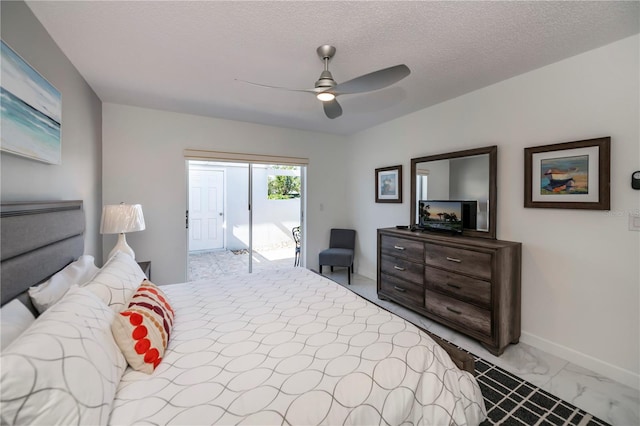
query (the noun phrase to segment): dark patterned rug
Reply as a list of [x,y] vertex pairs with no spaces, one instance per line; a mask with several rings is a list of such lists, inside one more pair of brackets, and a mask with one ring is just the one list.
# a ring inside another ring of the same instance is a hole
[[601,426],[609,424],[567,402],[560,399],[497,366],[486,361],[474,355],[476,376],[484,398],[488,416],[487,420],[482,423],[483,426],[490,425],[520,426],[545,425]]

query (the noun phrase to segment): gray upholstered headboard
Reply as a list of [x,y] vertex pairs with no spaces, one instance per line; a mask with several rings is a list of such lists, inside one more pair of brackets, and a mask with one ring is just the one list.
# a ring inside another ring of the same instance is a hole
[[1,262],[0,277],[1,289],[0,296],[2,305],[17,297],[32,310],[34,310],[26,292],[28,288],[45,280],[83,254],[85,221],[82,201],[55,201],[53,202],[37,202],[3,203],[0,207],[0,254]]

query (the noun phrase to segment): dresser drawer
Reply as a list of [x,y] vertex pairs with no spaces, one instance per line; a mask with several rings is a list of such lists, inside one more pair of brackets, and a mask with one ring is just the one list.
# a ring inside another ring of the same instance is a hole
[[381,235],[381,251],[384,253],[403,258],[414,260],[418,262],[423,262],[424,254],[424,243],[417,241],[385,235]]
[[457,272],[472,275],[484,279],[491,280],[492,260],[492,254],[463,249],[439,245],[435,245],[430,243],[425,243],[425,262],[427,265],[445,268]]
[[426,310],[442,318],[460,325],[466,329],[469,329],[487,336],[491,336],[491,318],[490,311],[472,305],[425,289],[425,306]]
[[420,308],[424,306],[424,289],[420,286],[385,274],[381,274],[381,280],[380,287],[383,293],[385,293],[390,296],[398,298],[402,300],[408,305],[414,306]]
[[415,283],[422,287],[424,270],[424,266],[422,264],[383,254],[381,257],[381,272],[398,277],[398,278]]
[[425,287],[435,290],[448,293],[454,297],[466,300],[483,306],[489,308],[491,303],[491,282],[485,281],[443,270],[425,266]]

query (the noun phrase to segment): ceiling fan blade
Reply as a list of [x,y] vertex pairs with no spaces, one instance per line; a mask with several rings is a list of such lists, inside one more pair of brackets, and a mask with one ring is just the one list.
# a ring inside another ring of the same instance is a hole
[[406,65],[402,64],[369,73],[339,84],[331,91],[336,94],[352,94],[359,93],[381,89],[395,83],[408,76],[411,71]]
[[307,92],[316,94],[325,90],[326,90],[326,88],[322,88],[300,89],[295,89],[283,87],[267,85],[263,84],[256,83],[240,79],[234,79],[237,81],[241,82],[260,87],[267,88],[277,89],[291,91],[303,92]]
[[322,102],[324,110],[325,113],[328,118],[333,119],[334,119],[341,116],[342,114],[342,109],[340,105],[335,98],[334,100],[330,101],[326,101]]

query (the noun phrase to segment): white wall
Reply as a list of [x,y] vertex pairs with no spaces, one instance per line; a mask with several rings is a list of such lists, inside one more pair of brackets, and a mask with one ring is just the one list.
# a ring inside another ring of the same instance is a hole
[[[409,158],[498,144],[498,239],[523,242],[522,297],[522,340],[638,388],[640,317],[639,285],[640,233],[628,230],[628,212],[640,209],[640,192],[630,189],[631,172],[640,169],[639,98],[639,37],[635,36],[514,78],[356,134],[350,140],[348,157],[359,159],[352,163],[348,173],[351,223],[358,231],[358,272],[374,279],[376,271],[376,228],[408,223],[410,208]],[[523,151],[525,147],[587,139],[611,135],[611,212],[550,209],[524,209],[523,204]],[[371,188],[374,168],[404,164],[403,204],[375,204]]]
[[23,1],[1,1],[0,5],[1,11],[1,38],[61,92],[62,100],[62,165],[50,165],[3,152],[0,154],[1,164],[1,192],[0,197],[3,202],[16,201],[83,200],[86,219],[85,244],[85,253],[93,255],[100,263],[102,256],[102,241],[99,234],[101,210],[101,102],[73,65],[55,43]]
[[[317,268],[317,253],[328,246],[330,226],[347,226],[345,172],[347,165],[343,152],[346,139],[342,137],[183,114],[105,103],[103,107],[103,203],[108,204],[122,202],[142,204],[147,228],[141,232],[129,234],[127,240],[136,253],[137,260],[152,260],[152,279],[159,284],[181,282],[186,279],[186,250],[185,211],[187,205],[185,148],[309,158],[307,191],[306,234],[307,267]],[[107,254],[115,243],[115,236],[108,235],[103,238]]]

